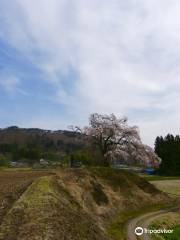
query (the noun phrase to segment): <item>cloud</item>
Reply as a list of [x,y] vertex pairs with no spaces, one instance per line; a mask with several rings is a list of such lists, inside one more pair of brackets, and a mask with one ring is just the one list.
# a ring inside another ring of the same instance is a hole
[[[161,0],[157,1],[153,0],[130,0],[124,1],[120,0],[104,1],[89,0],[85,1],[61,0],[14,0],[12,4],[9,0],[2,0],[0,4],[1,10],[0,38],[7,42],[36,66],[43,74],[44,80],[55,86],[54,100],[66,105],[73,118],[83,122],[78,118],[85,119],[92,112],[116,113],[121,116],[126,115],[130,116],[130,123],[139,124],[143,140],[151,145],[156,135],[170,131],[178,131],[179,120],[178,105],[179,107],[180,75],[179,63],[180,59],[180,30],[179,26],[180,18],[179,12],[180,4],[179,0]],[[75,75],[67,77],[72,69]],[[14,86],[19,83],[14,80]],[[173,130],[169,125],[173,124]]]
[[1,78],[0,80],[0,84],[3,88],[9,92],[12,92],[18,88],[19,83],[19,79],[17,79],[17,78],[13,76],[9,76],[9,77],[5,79]]
[[24,95],[28,95],[28,93],[20,87],[21,83],[20,79],[13,75],[8,74],[10,73],[1,72],[0,75],[0,87],[1,87],[10,94],[19,93]]

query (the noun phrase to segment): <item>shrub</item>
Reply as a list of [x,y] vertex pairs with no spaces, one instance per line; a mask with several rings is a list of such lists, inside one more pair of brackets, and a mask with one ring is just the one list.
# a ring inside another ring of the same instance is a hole
[[3,155],[0,155],[0,167],[8,167],[9,166],[9,162],[8,158]]

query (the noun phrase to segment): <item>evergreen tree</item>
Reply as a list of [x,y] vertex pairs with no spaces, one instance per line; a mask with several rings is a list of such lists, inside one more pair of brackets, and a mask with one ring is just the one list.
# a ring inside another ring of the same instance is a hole
[[163,138],[162,136],[156,138],[155,143],[155,151],[157,154],[162,160],[159,171],[161,174],[172,175],[180,175],[180,137],[179,135],[175,136],[171,135],[173,134],[169,134]]

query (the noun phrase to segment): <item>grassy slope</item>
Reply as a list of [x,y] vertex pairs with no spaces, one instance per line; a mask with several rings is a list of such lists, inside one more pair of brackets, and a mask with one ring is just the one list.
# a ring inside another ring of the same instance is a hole
[[[157,220],[151,224],[150,228],[155,229],[164,229],[162,228],[169,229],[174,229],[173,234],[165,234],[157,235],[157,234],[152,237],[152,239],[157,240],[179,240],[180,232],[180,224],[179,226],[180,218],[180,212],[178,213],[173,213],[169,214],[158,220]],[[153,185],[162,191],[168,193],[176,198],[179,196],[180,196],[180,177],[171,177],[153,176],[149,176],[145,178],[149,180],[150,180]]]
[[180,236],[180,224],[178,225],[176,225],[173,229],[173,234],[168,235],[164,236],[164,239],[169,240],[179,240]]
[[132,192],[133,188],[136,186],[146,192],[150,194],[157,194],[160,192],[159,191],[144,179],[140,177],[136,174],[125,170],[121,170],[109,168],[90,168],[92,169],[88,169],[97,176],[105,180],[107,183],[111,185],[111,186],[115,191],[119,189],[120,188],[122,189],[122,193],[126,194],[127,192],[128,196],[133,193]]
[[46,239],[58,240],[61,239],[71,239],[75,240],[84,239],[106,239],[102,231],[96,226],[92,220],[82,209],[67,192],[67,191],[58,185],[55,178],[46,176],[48,177],[43,177],[35,181],[14,205],[13,207],[6,217],[0,228],[0,239],[3,240],[9,239],[18,240],[37,239],[35,240]]
[[180,212],[172,212],[153,222],[150,226],[151,229],[173,229],[173,233],[171,234],[154,234],[152,237],[153,240],[179,240],[180,232],[180,223],[179,225],[180,219]]
[[[152,211],[158,210],[167,206],[167,202],[162,200],[157,200],[156,196],[160,194],[159,190],[158,190],[144,179],[133,173],[121,170],[111,169],[105,168],[103,169],[93,168],[89,170],[97,176],[101,178],[106,182],[116,191],[120,190],[120,194],[123,194],[127,202],[127,206],[123,208],[118,210],[116,215],[111,219],[110,223],[107,224],[107,231],[109,235],[112,239],[117,240],[125,239],[126,232],[125,226],[128,219],[133,218],[139,215]],[[147,203],[145,198],[146,198],[145,194],[147,194],[154,197],[155,202],[150,200]],[[142,196],[141,201],[138,195],[135,194],[134,190],[138,192],[138,191],[142,190]],[[135,201],[131,202],[131,197]]]
[[[49,176],[43,177],[35,181],[14,205],[7,215],[0,227],[0,240],[7,240],[11,239],[16,240],[41,240],[46,238],[48,240],[70,239],[77,240],[88,240],[92,239],[96,240],[115,239],[124,239],[124,224],[129,218],[148,211],[158,209],[168,201],[167,197],[145,180],[132,173],[120,170],[105,168],[92,168],[88,169],[62,169],[56,172],[56,176]],[[105,236],[107,230],[109,237]]]
[[164,204],[151,204],[153,205],[144,206],[140,209],[134,210],[122,211],[117,214],[116,218],[113,219],[109,225],[108,223],[107,230],[110,237],[114,240],[125,240],[126,232],[126,224],[128,220],[136,217],[143,214],[155,211],[157,211],[167,206]]

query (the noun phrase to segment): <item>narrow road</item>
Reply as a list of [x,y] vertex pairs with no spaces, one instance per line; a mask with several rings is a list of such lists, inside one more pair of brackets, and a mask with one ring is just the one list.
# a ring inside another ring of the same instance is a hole
[[[153,221],[162,216],[167,214],[167,213],[180,210],[180,209],[179,205],[178,207],[175,207],[167,209],[161,210],[154,212],[148,213],[135,218],[129,221],[128,222],[126,226],[127,232],[127,236],[126,240],[136,240],[138,239],[135,233],[135,228],[137,227],[148,228],[148,227],[152,222]],[[140,239],[145,240],[150,240],[150,238],[148,234],[144,234],[142,235],[141,235]]]

